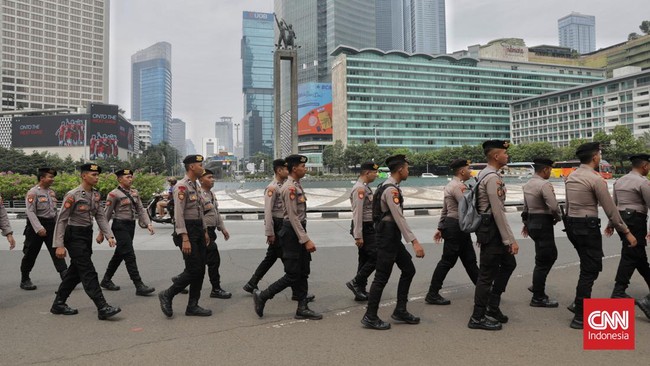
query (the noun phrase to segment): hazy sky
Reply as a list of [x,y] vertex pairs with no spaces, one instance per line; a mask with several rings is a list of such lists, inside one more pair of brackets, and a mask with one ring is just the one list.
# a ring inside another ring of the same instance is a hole
[[[172,70],[173,86],[172,113],[174,118],[180,118],[187,123],[187,135],[199,149],[201,137],[214,136],[214,123],[222,116],[232,116],[234,120],[241,123],[243,116],[242,81],[240,51],[243,11],[272,12],[274,0],[112,0],[110,29],[110,103],[118,104],[131,115],[131,78],[130,57],[136,52],[160,41],[166,41],[172,44]],[[625,41],[630,32],[640,33],[638,27],[644,19],[650,19],[650,2],[643,0],[598,1],[587,0],[447,0],[447,52],[465,49],[470,45],[484,44],[493,39],[510,37],[523,38],[528,46],[543,44],[558,44],[557,19],[574,11],[596,16],[597,49]],[[243,134],[240,128],[240,142]]]

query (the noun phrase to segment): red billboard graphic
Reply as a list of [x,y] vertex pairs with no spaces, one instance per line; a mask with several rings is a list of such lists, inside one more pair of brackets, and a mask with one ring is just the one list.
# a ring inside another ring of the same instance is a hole
[[298,136],[320,134],[332,134],[332,102],[327,104],[313,109],[301,118],[298,123]]
[[298,130],[297,132],[299,136],[310,135],[321,135],[332,134],[332,97],[331,84],[327,83],[304,83],[299,85],[298,90]]
[[87,115],[60,115],[56,116],[32,116],[14,117],[12,120],[12,147],[20,148],[27,147],[44,147],[67,146],[80,146],[84,145],[84,139],[87,120]]

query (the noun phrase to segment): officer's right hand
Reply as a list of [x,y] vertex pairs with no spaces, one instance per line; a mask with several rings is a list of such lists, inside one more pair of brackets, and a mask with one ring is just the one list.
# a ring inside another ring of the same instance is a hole
[[629,243],[630,243],[629,247],[636,247],[637,243],[637,240],[631,232],[629,232],[626,234],[626,238]]
[[47,236],[47,232],[45,228],[43,228],[37,232],[37,235],[41,237],[45,237]]
[[513,242],[510,246],[509,244],[509,250],[510,254],[515,255],[518,253],[519,247],[517,242]]
[[311,253],[316,251],[316,247],[314,243],[310,240],[304,244],[306,250]]
[[96,240],[97,243],[100,244],[104,241],[104,237],[102,232],[100,231],[101,232],[97,235]]
[[183,253],[188,255],[191,254],[191,245],[189,239],[184,239],[182,242],[182,244],[181,249]]
[[275,236],[273,235],[269,236],[267,236],[267,244],[269,245],[273,245],[275,242]]
[[62,259],[66,257],[66,251],[65,247],[57,247],[55,253],[56,257],[60,259]]
[[439,243],[438,244],[442,242],[442,233],[440,229],[438,229],[435,233],[433,237],[435,243]]
[[604,232],[606,236],[606,237],[610,237],[612,236],[614,232],[614,228],[609,226],[604,230]]
[[358,238],[356,239],[355,240],[355,244],[358,248],[362,248],[364,244],[363,238]]
[[422,247],[417,239],[416,239],[412,241],[413,248],[414,250],[417,258],[423,258],[425,254],[424,251],[423,247]]
[[523,226],[521,233],[521,235],[525,238],[527,238],[529,236],[529,232],[528,231],[527,226]]

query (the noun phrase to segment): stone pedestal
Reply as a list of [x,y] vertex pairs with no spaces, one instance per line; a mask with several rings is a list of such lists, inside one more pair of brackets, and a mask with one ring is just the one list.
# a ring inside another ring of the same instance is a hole
[[[298,83],[297,66],[298,68],[297,49],[276,49],[274,55],[274,134],[275,138],[274,145],[274,159],[286,157],[287,153],[296,154],[298,150],[297,122]],[[282,75],[281,70],[281,63],[286,60],[290,62],[290,136],[284,136],[281,132],[281,80]],[[282,148],[283,144],[291,147],[286,152]]]

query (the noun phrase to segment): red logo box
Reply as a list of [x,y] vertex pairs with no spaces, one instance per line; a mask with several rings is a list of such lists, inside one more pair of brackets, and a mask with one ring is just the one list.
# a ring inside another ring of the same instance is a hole
[[634,299],[584,299],[584,309],[583,348],[586,350],[635,350],[635,332],[634,328],[635,314],[634,315],[635,306]]

